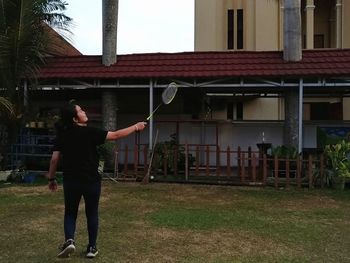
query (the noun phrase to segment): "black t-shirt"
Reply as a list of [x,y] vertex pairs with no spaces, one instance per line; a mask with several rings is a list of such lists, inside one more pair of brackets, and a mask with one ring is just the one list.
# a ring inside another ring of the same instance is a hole
[[74,126],[66,130],[59,134],[56,138],[55,144],[52,151],[59,151],[62,155],[62,165],[64,180],[96,181],[100,180],[100,176],[98,172],[99,157],[97,151],[97,146],[102,144],[105,142],[107,131],[101,129],[85,126]]

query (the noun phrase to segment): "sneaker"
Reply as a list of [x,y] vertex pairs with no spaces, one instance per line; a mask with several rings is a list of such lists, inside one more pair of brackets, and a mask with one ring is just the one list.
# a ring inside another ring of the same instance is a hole
[[93,258],[97,256],[98,252],[97,248],[96,246],[92,246],[88,245],[86,252],[86,257],[89,258]]
[[68,239],[62,246],[58,255],[57,256],[57,257],[62,258],[66,258],[70,256],[70,254],[74,253],[75,251],[75,243],[73,239]]

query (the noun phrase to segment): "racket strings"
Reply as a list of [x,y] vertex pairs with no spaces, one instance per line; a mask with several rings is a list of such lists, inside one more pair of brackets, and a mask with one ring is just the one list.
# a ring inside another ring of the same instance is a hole
[[178,89],[177,85],[173,82],[171,83],[170,83],[168,87],[163,91],[162,96],[162,100],[164,104],[169,104],[174,99]]
[[166,105],[171,103],[174,98],[175,98],[178,88],[177,84],[174,82],[173,82],[168,85],[168,86],[162,93],[162,101],[151,114],[147,117],[146,121],[150,120],[154,114],[160,107],[161,105],[166,104]]

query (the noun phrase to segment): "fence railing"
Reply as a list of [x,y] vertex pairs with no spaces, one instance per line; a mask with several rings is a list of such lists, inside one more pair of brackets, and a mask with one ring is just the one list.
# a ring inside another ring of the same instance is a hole
[[[325,167],[323,154],[313,155],[300,155],[293,159],[287,159],[270,156],[258,151],[253,151],[250,146],[246,151],[239,147],[235,148],[227,147],[223,149],[216,145],[190,144],[171,146],[156,150],[152,166],[152,174],[155,179],[159,179],[166,180],[170,178],[189,182],[200,179],[203,181],[209,180],[211,183],[216,181],[246,185],[249,184],[264,185],[271,184],[277,187],[288,187],[292,185],[299,187],[307,186],[311,188],[316,186],[323,187],[324,175]],[[135,178],[144,176],[149,166],[149,151],[148,145],[135,145],[131,148],[126,145],[122,148],[118,148],[116,152],[115,171],[119,178]]]
[[[254,150],[250,147],[243,149],[239,147],[221,147],[216,144],[194,144],[170,145],[163,143],[158,143],[152,166],[152,175],[159,180],[195,181],[216,182],[231,184],[271,184],[276,187],[295,185],[299,187],[306,186],[311,187],[318,186],[323,187],[325,179],[325,162],[322,154],[303,154],[294,159],[287,159],[270,156],[261,151]],[[52,135],[26,135],[19,136],[17,142],[11,146],[11,150],[7,156],[11,169],[15,168],[21,163],[26,164],[28,170],[32,165],[38,168],[38,163],[42,163],[42,167],[47,170],[53,138]],[[126,144],[116,149],[114,164],[110,168],[118,177],[133,179],[143,177],[148,170],[150,153],[148,144],[134,144],[130,147]]]

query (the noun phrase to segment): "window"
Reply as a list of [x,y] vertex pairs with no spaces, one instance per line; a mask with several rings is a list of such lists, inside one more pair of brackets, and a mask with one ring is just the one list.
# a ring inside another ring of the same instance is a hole
[[228,20],[227,18],[228,23],[227,28],[228,28],[227,37],[227,48],[230,49],[234,49],[234,11],[233,9],[229,9],[227,15]]
[[236,119],[239,120],[243,120],[243,102],[237,102],[236,107]]
[[243,25],[243,9],[238,9],[237,12],[237,49],[243,49]]
[[239,102],[233,103],[234,102],[230,102],[228,103],[227,104],[227,119],[230,120],[243,120],[243,102]]
[[324,35],[322,34],[318,34],[314,35],[314,48],[323,48],[325,47],[324,42]]
[[[325,48],[324,41],[324,35],[322,34],[317,34],[315,35],[314,36],[314,48]],[[305,50],[306,46],[306,35],[304,34],[302,38],[302,46]]]
[[342,107],[342,103],[339,102],[335,103],[321,102],[319,103],[310,103],[310,120],[342,120],[343,118]]
[[234,104],[231,102],[230,101],[227,105],[227,120],[233,120],[233,110]]

